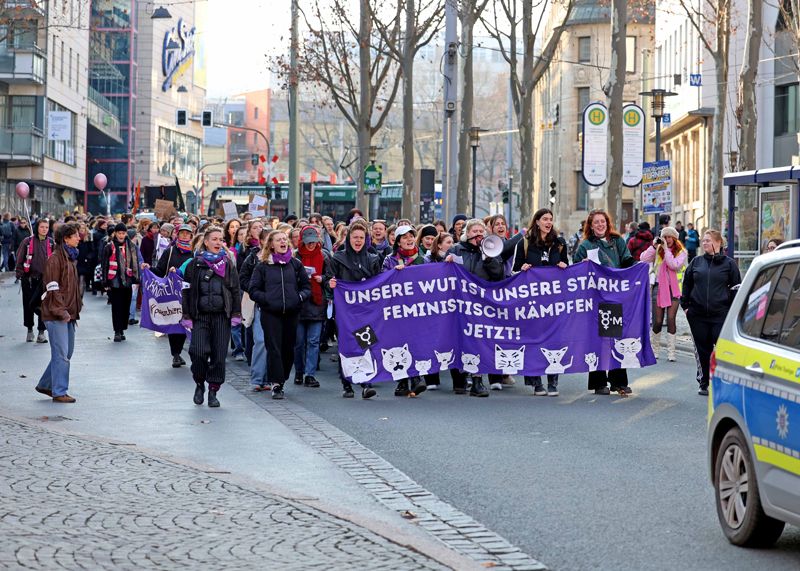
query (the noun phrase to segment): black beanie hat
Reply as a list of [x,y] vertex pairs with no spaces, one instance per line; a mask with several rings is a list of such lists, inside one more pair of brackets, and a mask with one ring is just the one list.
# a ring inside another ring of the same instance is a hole
[[119,222],[121,223],[116,224],[114,228],[114,232],[117,232],[122,231],[127,232],[127,226],[123,223]]
[[439,233],[437,229],[432,225],[424,225],[420,231],[420,237],[432,236],[436,237]]
[[453,219],[452,224],[452,226],[455,226],[456,222],[460,220],[466,221],[468,217],[464,214],[456,214]]

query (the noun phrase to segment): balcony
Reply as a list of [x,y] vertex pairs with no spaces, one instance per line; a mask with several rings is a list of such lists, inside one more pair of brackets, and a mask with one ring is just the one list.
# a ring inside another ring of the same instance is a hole
[[42,165],[44,151],[44,137],[42,131],[32,126],[27,128],[15,126],[0,128],[0,161],[6,162],[10,166]]
[[11,84],[25,84],[44,85],[45,81],[47,60],[43,51],[35,45],[27,47],[21,47],[9,48],[5,54],[0,55],[0,81]]
[[23,17],[34,15],[45,17],[46,15],[44,6],[45,2],[41,0],[6,0],[2,3],[3,8],[0,13],[4,17],[12,17],[16,16]]
[[89,128],[88,136],[90,145],[100,145],[105,146],[120,145],[124,142],[121,136],[120,129],[120,123],[117,113],[116,107],[105,97],[90,86],[87,109],[87,116]]

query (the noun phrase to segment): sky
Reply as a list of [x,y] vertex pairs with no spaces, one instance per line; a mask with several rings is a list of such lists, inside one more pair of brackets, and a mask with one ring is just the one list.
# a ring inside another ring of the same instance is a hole
[[208,0],[207,29],[204,37],[207,66],[207,92],[209,97],[218,97],[270,87],[269,63],[265,54],[288,53],[290,18],[290,0]]

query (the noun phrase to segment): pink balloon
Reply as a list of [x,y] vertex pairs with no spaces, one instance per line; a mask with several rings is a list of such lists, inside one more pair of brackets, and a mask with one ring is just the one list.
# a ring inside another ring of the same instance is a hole
[[20,182],[16,184],[15,189],[17,196],[23,200],[28,198],[30,191],[29,185],[25,182]]
[[93,180],[94,184],[100,191],[104,190],[107,184],[107,176],[102,173],[98,173]]

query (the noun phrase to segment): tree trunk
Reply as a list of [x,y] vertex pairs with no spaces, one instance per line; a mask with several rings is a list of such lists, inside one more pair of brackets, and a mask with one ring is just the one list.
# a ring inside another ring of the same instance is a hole
[[756,149],[757,115],[755,91],[759,57],[759,50],[763,34],[762,1],[748,0],[748,13],[747,32],[744,57],[739,79],[739,106],[737,110],[737,115],[740,127],[739,161],[738,170],[752,170],[756,168]]
[[622,197],[621,192],[623,169],[622,161],[623,153],[623,125],[622,121],[623,93],[625,83],[627,19],[627,6],[625,0],[613,0],[611,8],[611,52],[610,71],[608,81],[604,87],[604,91],[609,98],[609,116],[608,171],[606,201],[605,207],[613,222],[618,227],[622,217]]
[[359,43],[359,68],[360,92],[358,115],[358,127],[357,131],[359,147],[358,153],[357,194],[356,206],[363,212],[366,217],[370,217],[369,208],[369,196],[365,194],[364,180],[364,172],[369,162],[369,148],[371,144],[371,118],[372,102],[370,70],[371,66],[370,39],[372,31],[372,21],[369,4],[369,0],[360,0]]
[[470,184],[472,169],[471,152],[469,134],[469,130],[473,126],[472,122],[474,102],[473,77],[473,50],[474,6],[471,2],[469,7],[465,7],[462,16],[462,30],[461,49],[465,51],[464,63],[462,77],[462,100],[460,112],[460,125],[458,145],[458,162],[457,195],[456,207],[457,213],[465,214],[470,218],[472,213],[471,190]]
[[403,85],[403,191],[401,211],[401,216],[416,223],[419,216],[419,198],[415,193],[414,176],[415,161],[414,152],[414,120],[413,97],[413,75],[415,39],[416,35],[415,22],[415,0],[405,0],[406,22],[402,61]]
[[716,29],[716,48],[713,54],[716,71],[716,82],[717,86],[711,148],[711,158],[709,184],[709,204],[708,227],[725,233],[721,225],[723,204],[722,195],[722,174],[724,170],[724,161],[723,149],[726,115],[726,103],[728,92],[728,79],[729,65],[728,61],[730,34],[730,1],[720,2],[717,15],[718,21]]

